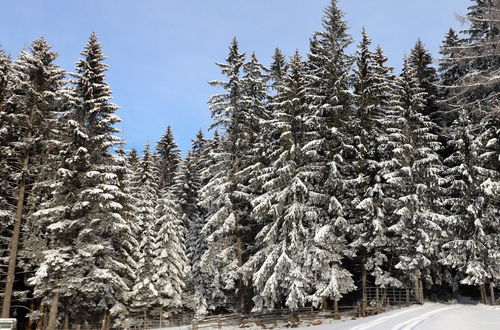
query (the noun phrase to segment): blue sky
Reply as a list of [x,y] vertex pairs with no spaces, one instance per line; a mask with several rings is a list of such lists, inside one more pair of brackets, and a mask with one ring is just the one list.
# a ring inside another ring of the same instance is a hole
[[[241,50],[249,54],[254,51],[263,63],[268,64],[275,47],[279,47],[289,56],[298,48],[304,55],[307,51],[308,40],[312,32],[321,28],[322,10],[330,0],[69,0],[2,0],[0,4],[0,45],[14,57],[34,39],[44,35],[60,54],[57,63],[71,72],[90,32],[94,31],[100,36],[109,67],[108,80],[113,91],[114,100],[122,109],[117,113],[123,120],[121,127],[130,146],[141,149],[144,143],[156,143],[168,124],[173,127],[176,139],[183,151],[187,150],[196,131],[201,128],[206,130],[210,123],[210,116],[206,101],[211,94],[217,93],[217,89],[208,85],[208,81],[220,78],[218,69],[213,63],[225,60],[229,41],[235,36],[239,39]],[[463,28],[456,19],[456,14],[465,15],[471,0],[339,0],[357,45],[363,25],[376,44],[380,44],[389,58],[389,64],[399,69],[403,56],[409,52],[419,36],[436,58],[441,40],[451,26],[458,30]]]

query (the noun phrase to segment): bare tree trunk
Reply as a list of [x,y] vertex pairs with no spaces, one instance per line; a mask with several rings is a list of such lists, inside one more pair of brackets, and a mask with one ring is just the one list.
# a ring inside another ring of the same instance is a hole
[[62,329],[67,330],[71,329],[69,327],[69,316],[66,312],[64,319],[64,328]]
[[[242,241],[241,236],[239,219],[239,215],[235,215],[235,227],[236,243],[237,263],[239,268],[243,265],[242,256]],[[238,298],[239,302],[238,306],[239,310],[240,313],[244,313],[244,300],[243,283],[242,279],[238,279]]]
[[[10,314],[11,301],[12,297],[13,286],[15,279],[15,270],[16,266],[18,249],[24,203],[26,185],[23,178],[18,190],[18,196],[16,208],[14,228],[11,239],[9,255],[9,261],[6,280],[5,290],[2,308],[2,318],[9,318]],[[29,154],[27,153],[24,158],[23,163],[23,171],[28,170],[29,158]]]
[[[14,228],[10,242],[9,259],[2,309],[2,318],[9,318],[12,298],[13,285],[15,280],[15,270],[16,266],[20,234],[26,189],[26,179],[24,176],[29,167],[30,157],[30,151],[28,148],[25,152],[22,164],[22,173],[23,173],[18,190],[17,202],[15,215]],[[27,140],[31,139],[33,133],[32,130],[32,123],[34,115],[34,110],[31,109],[28,125]]]
[[339,318],[340,320],[340,315],[338,307],[338,298],[336,297],[334,297],[334,319],[338,320]]
[[486,290],[485,287],[484,283],[480,285],[481,302],[484,304],[487,304]]
[[417,300],[417,301],[422,302],[421,298],[420,297],[420,291],[419,284],[420,282],[418,278],[415,278],[415,289],[414,287],[415,292],[415,296]]
[[322,298],[322,311],[325,312],[328,310],[328,297],[324,296]]
[[424,293],[422,280],[419,279],[419,286],[420,292],[419,291],[420,298],[420,300],[423,304],[424,300]]
[[[495,297],[494,288],[494,284],[492,281],[490,284],[490,289],[491,305],[493,305],[494,307],[495,303]],[[498,1],[499,4],[500,2],[500,1],[496,0]]]
[[104,314],[103,321],[102,330],[109,330],[110,328],[110,315],[109,311],[106,311]]
[[366,287],[367,277],[365,263],[366,263],[366,259],[364,256],[361,261],[361,276],[362,296],[361,311],[361,315],[362,317],[366,317],[366,308],[367,300],[366,291]]
[[144,329],[146,328],[147,316],[147,310],[145,307],[144,311],[143,320],[143,325]]
[[59,293],[55,293],[51,300],[49,315],[49,318],[46,330],[55,330],[56,328],[57,319],[58,311],[58,305]]
[[39,311],[42,316],[37,322],[36,327],[37,330],[39,330],[43,329],[44,324],[43,323],[45,317],[44,316],[44,312],[45,308],[43,304],[42,303],[43,298],[40,302]]
[[[27,329],[31,330],[32,324],[32,320],[30,317],[28,320],[28,324],[26,328]],[[30,309],[32,313],[35,309],[35,303],[33,300],[30,305]]]

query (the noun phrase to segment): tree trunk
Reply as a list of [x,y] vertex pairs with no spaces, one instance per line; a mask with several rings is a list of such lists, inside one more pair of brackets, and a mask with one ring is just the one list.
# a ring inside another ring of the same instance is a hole
[[420,292],[419,290],[420,300],[422,304],[424,301],[424,293],[422,280],[419,279],[419,286]]
[[103,321],[102,330],[109,330],[110,328],[110,315],[109,311],[106,311],[104,314]]
[[367,277],[365,263],[366,265],[366,257],[363,257],[361,261],[361,276],[362,296],[361,311],[361,315],[362,317],[366,317],[366,308],[367,300],[366,291],[366,287]]
[[143,325],[144,329],[146,329],[147,315],[147,309],[144,309],[143,321]]
[[340,315],[338,307],[338,300],[335,296],[334,301],[334,319],[338,320],[340,319]]
[[44,323],[43,325],[44,316],[44,312],[45,308],[43,304],[42,303],[43,298],[40,302],[39,311],[41,316],[39,320],[38,320],[36,325],[36,329],[39,330],[43,329]]
[[484,304],[487,304],[486,291],[484,283],[480,285],[481,302]]
[[[239,219],[239,215],[235,215],[235,229],[236,243],[237,263],[239,268],[243,265],[242,256],[242,241],[241,236]],[[238,279],[238,301],[239,301],[238,305],[239,311],[240,313],[244,313],[244,300],[243,283],[242,279]]]
[[322,308],[323,312],[326,312],[328,309],[328,297],[324,296],[322,298]]
[[[15,270],[16,266],[20,234],[24,205],[26,186],[26,181],[25,174],[29,168],[30,156],[30,150],[28,149],[23,152],[25,152],[22,164],[22,173],[23,173],[18,190],[14,227],[10,243],[9,258],[8,270],[7,271],[6,280],[2,310],[2,318],[9,318],[12,298],[13,285],[15,280]],[[33,134],[32,129],[32,123],[34,115],[34,109],[31,109],[28,125],[27,139],[30,140]]]
[[58,311],[58,305],[59,293],[55,293],[51,300],[49,315],[49,318],[46,330],[55,330],[56,328],[57,319]]
[[[26,328],[27,329],[31,330],[32,324],[32,320],[30,317],[28,320],[28,324]],[[30,305],[30,310],[32,313],[35,309],[35,303],[33,300]]]
[[69,316],[66,312],[64,319],[64,330],[68,330],[70,329],[69,326]]
[[[26,185],[23,178],[18,190],[18,196],[16,208],[14,227],[10,243],[9,260],[5,288],[2,310],[2,318],[9,318],[10,314],[11,301],[12,297],[13,286],[15,279],[15,271],[17,259],[18,249],[24,203]],[[28,169],[29,159],[29,154],[27,153],[24,158],[22,170],[24,171]]]
[[[494,284],[492,281],[490,284],[490,289],[491,305],[494,306],[495,304],[495,297],[494,288]],[[500,1],[497,2],[500,3]]]
[[415,292],[415,296],[418,302],[422,302],[420,298],[420,291],[419,284],[420,282],[418,278],[415,278],[415,286],[414,290]]

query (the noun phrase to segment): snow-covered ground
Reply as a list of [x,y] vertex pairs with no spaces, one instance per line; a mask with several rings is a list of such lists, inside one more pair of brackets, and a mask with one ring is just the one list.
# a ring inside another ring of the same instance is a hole
[[500,329],[500,306],[495,307],[482,305],[462,304],[449,304],[427,303],[423,305],[405,308],[395,310],[375,316],[353,320],[342,320],[326,325],[317,326],[312,329],[317,330],[363,330],[367,329],[374,330],[407,330],[414,329],[437,330],[496,330]]
[[[316,326],[303,327],[298,329],[321,330],[407,330],[413,329],[430,330],[500,330],[500,306],[493,307],[491,306],[468,304],[451,304],[427,303],[420,306],[416,306],[398,309],[375,316],[355,319],[356,320],[345,319],[337,321],[331,320],[322,320],[324,324]],[[191,326],[176,328],[164,328],[168,330],[178,329],[187,330],[191,328]],[[223,330],[235,330],[241,328],[235,327],[223,327]],[[250,327],[245,330],[260,329],[257,327]],[[210,327],[200,327],[200,330],[211,329]],[[217,325],[213,325],[212,329],[217,329]]]

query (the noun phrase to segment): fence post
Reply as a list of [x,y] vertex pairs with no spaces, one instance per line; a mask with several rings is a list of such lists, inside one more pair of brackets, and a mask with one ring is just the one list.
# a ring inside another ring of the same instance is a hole
[[379,288],[377,285],[376,290],[376,310],[377,314],[380,314],[381,313],[380,304],[380,299]]

